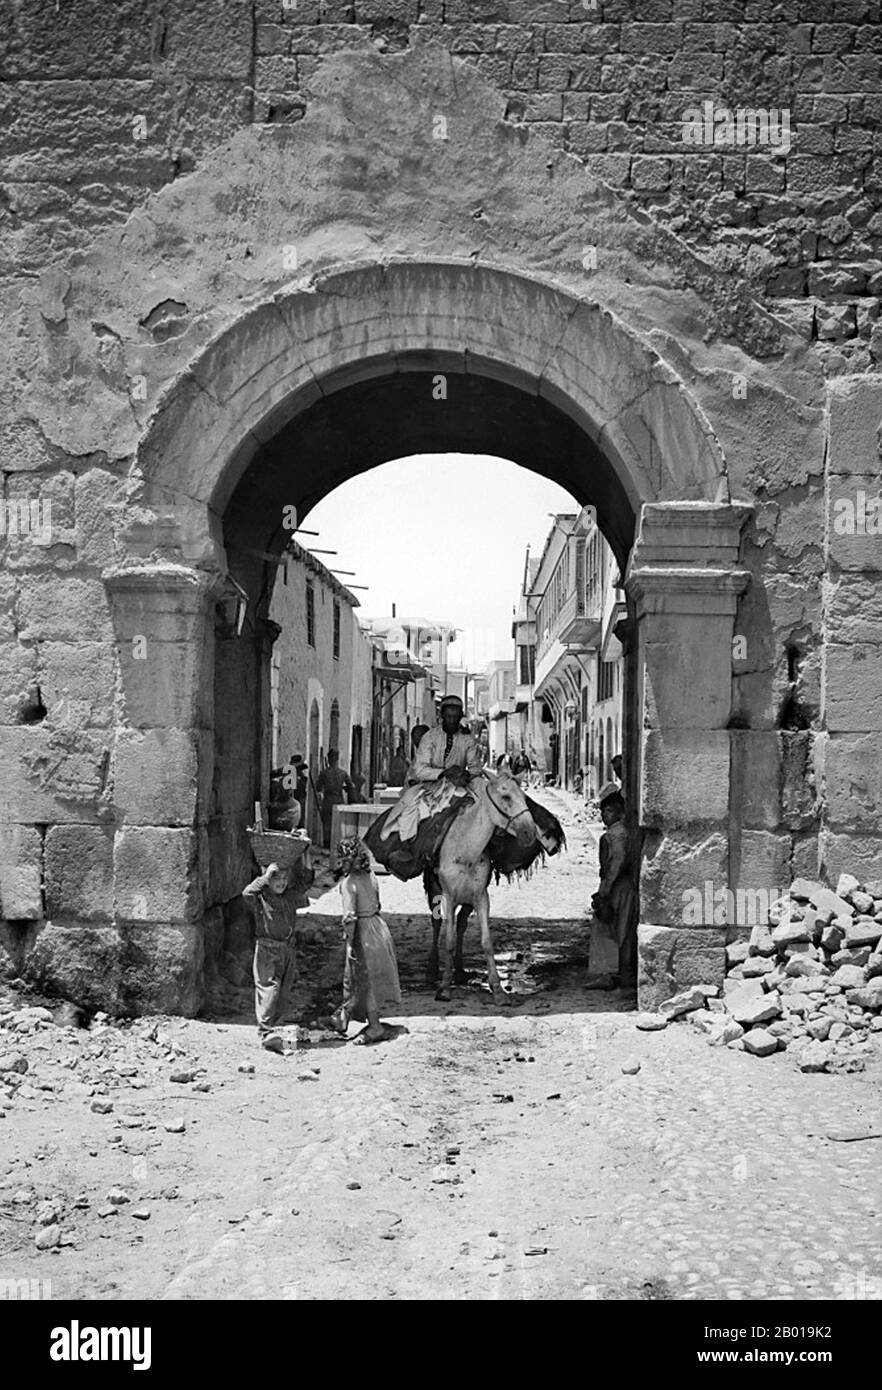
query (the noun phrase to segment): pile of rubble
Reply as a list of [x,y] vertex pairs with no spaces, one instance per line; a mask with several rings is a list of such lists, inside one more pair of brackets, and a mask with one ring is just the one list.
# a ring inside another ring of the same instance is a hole
[[748,940],[733,941],[727,948],[727,971],[722,994],[716,986],[695,986],[662,1003],[657,1014],[638,1014],[637,1028],[654,1029],[681,1018],[704,1031],[712,1045],[723,1045],[761,1057],[791,1048],[802,1071],[862,1071],[869,1057],[882,1054],[882,897],[872,897],[853,876],[842,874],[835,891],[817,882],[797,878],[787,894],[771,904],[767,924],[754,925]]
[[68,1004],[31,1005],[11,992],[0,998],[0,1120],[18,1108],[64,1098],[79,1098],[94,1105],[104,1102],[112,1108],[111,1093],[142,1090],[166,1075],[169,1065],[179,1063],[186,1051],[168,1035],[164,1019],[111,1020],[103,1013],[96,1014],[88,1027],[78,1026]]

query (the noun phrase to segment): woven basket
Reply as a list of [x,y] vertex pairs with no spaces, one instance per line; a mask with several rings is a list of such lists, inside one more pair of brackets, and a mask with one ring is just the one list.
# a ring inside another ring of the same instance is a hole
[[248,827],[247,832],[255,858],[262,869],[266,869],[270,864],[275,863],[281,868],[292,868],[302,857],[311,844],[310,839],[304,835],[294,835],[288,832],[267,830],[260,832]]

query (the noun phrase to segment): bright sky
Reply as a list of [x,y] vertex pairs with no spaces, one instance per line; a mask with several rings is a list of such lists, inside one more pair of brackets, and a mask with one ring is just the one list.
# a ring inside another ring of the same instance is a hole
[[462,634],[450,651],[450,663],[480,671],[491,659],[512,659],[511,614],[519,595],[526,545],[538,558],[552,523],[549,513],[579,511],[571,495],[553,482],[508,461],[486,456],[450,454],[415,456],[391,462],[352,479],[330,493],[301,523],[321,535],[297,537],[304,546],[337,550],[337,556],[317,556],[329,568],[357,571],[353,577],[339,576],[342,582],[369,585],[368,591],[354,590],[364,616],[388,616],[395,601],[398,617],[416,616],[452,622]]

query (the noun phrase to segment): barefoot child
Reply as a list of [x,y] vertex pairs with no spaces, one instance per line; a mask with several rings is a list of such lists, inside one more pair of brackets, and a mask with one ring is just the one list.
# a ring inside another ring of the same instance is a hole
[[272,864],[243,890],[243,896],[254,905],[256,934],[253,970],[255,989],[255,1010],[260,1041],[267,1050],[284,1052],[283,1041],[272,1030],[283,1021],[295,973],[295,952],[294,933],[297,907],[304,905],[304,892],[315,876],[308,849],[302,859],[290,870]]
[[333,1017],[333,1025],[338,1032],[345,1033],[350,1020],[367,1021],[367,1026],[355,1040],[360,1043],[375,1043],[389,1037],[391,1033],[380,1023],[380,1009],[387,1004],[400,1002],[401,997],[394,944],[387,925],[380,915],[379,889],[376,877],[371,870],[369,851],[359,838],[353,837],[341,842],[338,848],[336,876],[340,882],[343,910],[343,930],[347,942],[342,1005]]

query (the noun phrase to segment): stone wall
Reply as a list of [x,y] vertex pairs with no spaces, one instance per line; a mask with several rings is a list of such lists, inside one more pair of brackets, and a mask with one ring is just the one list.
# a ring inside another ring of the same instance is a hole
[[[506,119],[566,150],[699,252],[741,278],[821,352],[833,370],[861,370],[882,358],[878,297],[882,282],[882,35],[879,0],[783,0],[773,5],[734,0],[300,0],[124,0],[110,7],[98,0],[58,7],[54,0],[4,1],[0,14],[4,157],[0,184],[7,272],[22,262],[36,268],[60,251],[86,246],[95,229],[126,217],[144,194],[194,169],[205,152],[248,123],[301,120],[327,57],[350,47],[394,54],[417,42],[436,41],[479,72],[506,97]],[[718,107],[789,109],[793,144],[786,156],[683,145],[682,113],[710,99]]]

